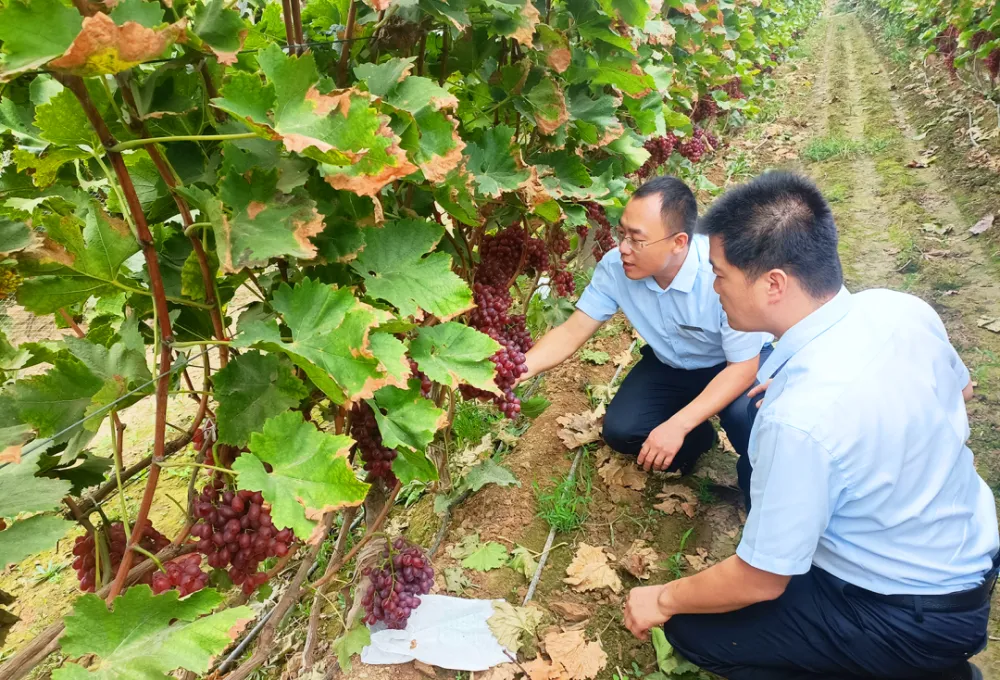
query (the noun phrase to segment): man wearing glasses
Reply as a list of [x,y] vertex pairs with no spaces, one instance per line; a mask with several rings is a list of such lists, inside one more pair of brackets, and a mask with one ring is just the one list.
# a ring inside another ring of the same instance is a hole
[[578,350],[619,308],[646,342],[641,351],[642,357],[624,381],[605,413],[603,438],[615,451],[634,456],[645,470],[675,470],[689,474],[700,455],[714,444],[717,434],[708,419],[716,413],[740,458],[737,467],[741,487],[748,500],[750,468],[746,454],[751,426],[746,393],[754,381],[762,348],[771,338],[765,334],[733,331],[712,285],[715,278],[709,261],[707,236],[692,234],[697,220],[697,203],[690,189],[677,178],[666,176],[652,179],[635,192],[621,216],[618,232],[619,247],[603,256],[569,320],[544,335],[525,356],[528,369],[522,380],[558,365]]

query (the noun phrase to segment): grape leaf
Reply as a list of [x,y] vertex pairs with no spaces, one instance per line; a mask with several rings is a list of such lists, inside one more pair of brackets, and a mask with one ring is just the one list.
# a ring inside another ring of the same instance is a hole
[[245,25],[238,11],[227,8],[224,0],[209,0],[205,3],[196,5],[194,17],[193,31],[210,49],[221,64],[231,65],[236,63],[238,53],[242,47],[249,30]]
[[100,147],[99,140],[74,94],[68,89],[63,89],[46,103],[36,107],[34,123],[43,139],[54,144],[73,146],[83,144],[95,149]]
[[536,418],[547,409],[552,403],[544,397],[539,396],[521,401],[521,409],[520,413],[524,416],[530,419]]
[[253,351],[230,360],[228,365],[213,375],[214,394],[219,404],[217,410],[219,442],[241,447],[247,443],[252,432],[259,430],[262,424],[270,418],[298,405],[308,394],[303,382],[294,375],[290,363],[276,355]]
[[66,51],[80,32],[84,20],[75,9],[56,0],[32,0],[28,3],[18,0],[11,0],[0,12],[0,40],[3,44],[4,59],[0,71],[0,75],[5,80],[21,72],[39,68]]
[[508,564],[511,568],[525,576],[528,580],[532,578],[537,568],[537,563],[533,554],[525,546],[517,545],[511,552],[511,558]]
[[466,145],[467,166],[477,184],[479,192],[486,196],[496,198],[503,193],[517,190],[531,176],[527,169],[519,169],[510,149],[515,129],[501,125],[489,129],[485,132],[482,144],[471,142]]
[[122,0],[111,10],[110,15],[114,22],[120,26],[129,21],[133,21],[147,28],[154,28],[163,23],[164,15],[162,7],[157,3],[144,0]]
[[472,585],[472,581],[466,576],[464,571],[459,567],[449,567],[444,569],[444,574],[447,591],[460,595],[464,593],[466,588]]
[[105,602],[94,594],[85,594],[76,601],[73,613],[65,617],[65,632],[60,639],[62,650],[69,658],[93,654],[98,658],[86,668],[76,664],[68,664],[53,672],[53,680],[163,680],[173,670],[186,669],[200,676],[208,671],[213,657],[224,650],[254,615],[249,607],[241,606],[210,613],[225,600],[215,589],[202,589],[180,600],[176,589],[155,597],[148,585],[134,585],[114,601],[114,611],[109,611]]
[[360,654],[363,649],[371,643],[371,637],[369,629],[364,624],[358,624],[342,635],[333,642],[333,648],[337,656],[338,663],[342,672],[350,672],[351,668],[351,658],[356,654]]
[[59,517],[48,515],[37,515],[13,522],[9,527],[0,533],[0,569],[4,569],[7,565],[19,563],[27,557],[49,549],[73,527],[74,523]]
[[394,449],[402,446],[421,451],[433,440],[435,432],[445,425],[447,416],[445,411],[436,407],[433,402],[420,395],[420,382],[412,379],[407,390],[392,386],[387,386],[379,389],[368,403],[372,407],[385,448]]
[[411,219],[388,223],[382,228],[368,228],[364,230],[366,246],[350,264],[351,268],[366,279],[367,294],[388,302],[396,307],[402,316],[416,315],[421,308],[445,321],[469,309],[472,305],[472,294],[465,282],[451,270],[451,257],[444,253],[431,251],[443,235],[445,229],[428,221]]
[[[0,133],[8,132],[16,139],[20,150],[34,154],[39,153],[47,147],[47,142],[39,137],[39,130],[34,126],[33,121],[34,112],[30,104],[17,102],[7,97],[0,97]],[[38,82],[38,78],[33,82]]]
[[602,365],[606,363],[610,360],[610,356],[607,352],[585,348],[586,349],[581,350],[581,360],[598,365]]
[[41,453],[36,450],[21,456],[21,463],[9,463],[0,468],[0,517],[13,517],[22,512],[35,512],[52,510],[59,507],[64,497],[69,493],[71,485],[68,481],[47,479],[35,476],[39,469]]
[[126,285],[128,270],[124,263],[139,250],[139,246],[123,221],[108,216],[95,201],[84,207],[85,214],[81,231],[81,220],[73,215],[62,216],[50,215],[44,221],[49,242],[35,253],[43,259],[36,275],[31,267],[24,267],[26,279],[18,291],[18,301],[27,309],[37,314],[47,314],[94,296],[98,297],[116,292],[115,285]]
[[494,483],[500,486],[520,486],[520,483],[509,470],[500,465],[490,458],[488,458],[482,462],[470,468],[462,480],[461,487],[470,489],[474,493],[487,484]]
[[370,93],[378,97],[383,97],[407,77],[412,70],[416,57],[409,57],[405,58],[393,58],[380,64],[366,63],[357,65],[354,69],[356,76],[366,84]]
[[48,66],[53,69],[81,76],[92,76],[117,73],[131,68],[161,55],[184,33],[185,23],[181,21],[161,28],[149,28],[131,20],[120,26],[116,25],[114,20],[106,14],[99,12],[83,19],[81,31],[62,55],[48,62]]
[[[6,392],[14,400],[16,411],[20,420],[33,426],[40,437],[50,437],[75,424],[86,415],[93,398],[104,385],[103,381],[77,359],[64,356],[54,359],[53,367],[43,374],[33,376],[13,384]],[[75,436],[73,429],[59,437],[58,441],[63,442]]]
[[[271,505],[274,524],[279,528],[289,527],[302,540],[322,540],[322,535],[313,536],[318,520],[328,511],[361,505],[370,486],[357,479],[348,461],[348,452],[354,441],[345,435],[332,435],[321,432],[298,411],[289,411],[268,419],[261,432],[252,432],[249,445],[252,456],[244,454],[233,463],[233,469],[239,473],[238,488],[259,491]],[[274,470],[269,474],[262,464],[267,462]]]
[[113,466],[112,458],[106,458],[89,453],[81,457],[66,466],[48,468],[43,464],[45,471],[40,473],[40,476],[51,479],[65,480],[71,483],[70,493],[79,496],[83,491],[104,481],[107,477],[108,470]]
[[27,226],[24,222],[11,220],[4,217],[0,217],[0,254],[5,255],[19,251],[33,244],[34,240],[31,228]]
[[410,365],[406,358],[406,345],[388,332],[377,332],[370,335],[371,351],[397,385],[405,385],[411,375]]
[[402,447],[397,450],[397,455],[392,462],[392,471],[402,485],[406,485],[414,481],[431,482],[439,479],[437,468],[423,451],[413,451]]
[[534,637],[537,627],[541,621],[544,612],[532,606],[515,607],[505,600],[493,600],[493,614],[487,619],[487,624],[499,643],[515,654],[520,650],[523,638],[530,639]]
[[508,559],[507,549],[501,544],[494,542],[487,542],[480,545],[470,554],[462,560],[461,565],[463,567],[480,571],[487,571],[498,568],[505,565]]
[[368,398],[386,381],[378,370],[379,361],[370,353],[368,334],[376,318],[368,306],[360,304],[349,289],[332,287],[305,277],[293,289],[284,283],[274,294],[272,304],[275,311],[282,315],[292,334],[292,342],[282,341],[276,320],[253,319],[242,325],[235,345],[243,347],[256,345],[271,352],[284,352],[329,397],[339,404],[349,398]]
[[564,94],[553,78],[545,77],[527,94],[526,99],[533,107],[535,120],[540,132],[546,135],[552,135],[564,124],[569,120],[569,115]]
[[455,388],[463,382],[481,389],[498,392],[495,380],[495,365],[488,359],[500,349],[500,345],[490,337],[468,326],[454,322],[449,322],[420,328],[410,347],[410,356],[417,362],[419,369],[433,381]]
[[411,159],[415,161],[429,182],[442,182],[462,161],[465,144],[458,132],[458,121],[444,112],[458,108],[458,99],[447,90],[428,78],[410,76],[394,87],[386,99],[388,104],[411,115],[413,121],[402,136],[401,147],[408,151]]

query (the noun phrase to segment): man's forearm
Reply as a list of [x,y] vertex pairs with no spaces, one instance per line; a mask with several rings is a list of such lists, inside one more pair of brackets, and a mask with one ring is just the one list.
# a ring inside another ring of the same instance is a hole
[[759,356],[747,361],[730,364],[717,375],[694,400],[671,417],[688,432],[718,413],[740,396],[749,390],[755,378],[759,362]]
[[602,322],[595,320],[577,309],[567,321],[545,334],[526,354],[526,361],[529,371],[522,379],[526,379],[557,366],[575,353],[593,334],[600,326]]
[[782,594],[790,578],[756,569],[735,555],[697,574],[668,583],[660,593],[658,604],[662,613],[667,616],[682,614],[706,614],[730,612],[761,602],[774,599]]

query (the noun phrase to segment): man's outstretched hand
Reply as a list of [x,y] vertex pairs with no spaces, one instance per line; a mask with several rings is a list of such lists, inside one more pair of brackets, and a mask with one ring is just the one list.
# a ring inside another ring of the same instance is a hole
[[688,431],[670,419],[653,429],[640,449],[637,462],[646,471],[654,470],[661,471],[669,467],[683,443]]
[[661,611],[659,604],[659,599],[665,584],[633,588],[629,593],[626,603],[624,614],[625,627],[637,638],[644,641],[649,639],[649,632],[653,627],[662,625],[671,618]]

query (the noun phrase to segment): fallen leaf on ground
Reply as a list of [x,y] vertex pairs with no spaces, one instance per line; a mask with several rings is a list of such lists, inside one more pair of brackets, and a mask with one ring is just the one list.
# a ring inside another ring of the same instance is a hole
[[952,257],[956,255],[952,251],[940,249],[935,249],[924,252],[924,258],[929,260],[931,259]]
[[689,565],[696,573],[716,563],[716,560],[710,557],[707,550],[704,548],[698,548],[695,554],[691,555],[687,554],[683,556]]
[[736,455],[738,454],[724,430],[718,430],[719,443],[723,451]]
[[459,567],[449,567],[444,569],[444,576],[447,591],[460,595],[464,592],[466,588],[472,585],[471,580],[466,576],[464,571]]
[[922,169],[928,167],[928,162],[921,159],[914,159],[907,163],[907,167],[911,168]]
[[533,637],[543,614],[541,610],[531,606],[519,607],[514,606],[504,600],[493,600],[493,614],[486,622],[499,642],[511,652],[515,654],[520,650],[525,637]]
[[520,671],[518,667],[515,663],[505,663],[493,667],[482,673],[476,675],[476,680],[514,680]]
[[591,613],[590,609],[584,605],[576,603],[563,601],[549,603],[549,609],[567,621],[573,623],[583,621],[590,617]]
[[538,656],[538,657],[521,665],[531,680],[570,680],[570,676],[562,665]]
[[606,464],[599,468],[598,473],[608,487],[625,487],[640,491],[645,489],[648,476],[635,463],[634,459],[619,455],[614,455]]
[[942,236],[946,235],[953,230],[953,225],[938,225],[934,223],[923,223],[921,226],[922,230],[928,233],[936,234]]
[[969,229],[970,234],[975,235],[979,235],[990,229],[993,225],[995,217],[994,214],[990,213],[981,218],[978,222]]
[[600,448],[595,454],[595,465],[599,468],[609,461],[615,454],[611,448],[605,445]]
[[1000,333],[1000,317],[980,317],[977,322],[978,326],[994,333]]
[[537,562],[533,554],[525,546],[517,545],[511,552],[511,558],[507,565],[520,573],[530,580],[533,576],[537,568]]
[[497,434],[497,438],[502,442],[513,448],[518,444],[519,440],[518,436],[504,429]]
[[544,639],[545,648],[547,653],[553,661],[562,665],[573,680],[584,680],[595,677],[607,665],[607,656],[602,647],[600,641],[587,642],[583,631],[570,631],[563,633],[555,633],[547,635]]
[[453,456],[453,460],[461,470],[476,464],[482,459],[484,454],[492,451],[492,435],[488,433],[484,434],[479,444],[467,447]]
[[581,359],[586,362],[598,365],[605,365],[611,358],[607,352],[600,350],[583,349],[581,352]]
[[633,356],[632,349],[628,347],[614,357],[613,361],[616,366],[625,367],[631,363]]
[[587,591],[602,588],[609,588],[615,593],[619,593],[622,589],[622,583],[617,574],[608,563],[608,555],[603,548],[591,546],[585,543],[580,543],[578,550],[573,560],[566,570],[567,576],[563,580],[579,592]]
[[672,514],[681,511],[689,517],[694,517],[698,504],[697,494],[692,489],[680,484],[673,484],[664,486],[663,491],[656,496],[662,501],[652,507],[667,514]]
[[620,562],[621,565],[630,573],[637,578],[642,580],[649,579],[651,575],[651,571],[658,569],[657,564],[659,557],[655,549],[651,548],[643,539],[635,539],[632,544]]
[[574,449],[600,439],[603,419],[606,407],[602,402],[595,410],[560,416],[556,422],[563,426],[558,432],[558,436],[567,448]]

